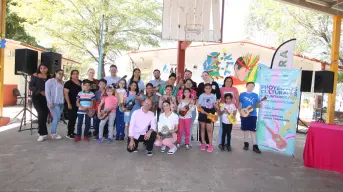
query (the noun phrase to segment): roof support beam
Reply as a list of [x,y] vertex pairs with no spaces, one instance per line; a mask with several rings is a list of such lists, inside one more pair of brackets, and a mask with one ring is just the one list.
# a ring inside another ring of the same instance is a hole
[[[318,1],[319,2],[321,0],[312,0],[313,1],[312,3],[310,2],[311,0],[277,0],[278,1],[290,4],[301,7],[314,10],[317,11],[328,14],[333,15],[343,16],[343,11],[335,10],[337,9],[332,9],[330,5],[329,4],[326,6],[322,6],[314,3],[314,1]],[[324,0],[323,3],[325,3]],[[335,6],[334,4],[333,6]]]

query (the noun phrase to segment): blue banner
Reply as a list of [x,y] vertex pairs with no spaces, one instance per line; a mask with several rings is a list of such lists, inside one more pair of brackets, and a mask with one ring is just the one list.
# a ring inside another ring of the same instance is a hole
[[298,118],[300,96],[301,70],[295,69],[270,69],[266,67],[260,67],[258,74],[258,82],[260,86],[260,98],[266,97],[268,99],[263,102],[259,111],[257,127],[257,143],[260,149],[272,151],[287,155],[293,155],[294,153],[296,134],[296,130]]

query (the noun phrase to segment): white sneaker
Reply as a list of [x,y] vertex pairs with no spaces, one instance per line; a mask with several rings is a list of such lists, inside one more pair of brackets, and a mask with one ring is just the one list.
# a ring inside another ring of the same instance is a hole
[[39,142],[41,142],[45,140],[46,138],[46,136],[39,136],[37,140]]
[[175,146],[174,148],[169,150],[167,153],[168,155],[172,155],[177,151],[177,147]]
[[166,146],[162,146],[161,149],[161,153],[164,153],[166,149]]
[[180,149],[180,145],[179,143],[175,146],[179,149]]
[[186,144],[185,146],[186,150],[189,150],[190,148],[190,146]]
[[51,137],[51,139],[59,140],[63,138],[59,135],[57,134],[52,134]]

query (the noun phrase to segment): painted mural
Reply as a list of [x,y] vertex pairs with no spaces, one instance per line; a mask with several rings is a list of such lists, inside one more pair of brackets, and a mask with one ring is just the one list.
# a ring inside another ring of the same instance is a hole
[[208,71],[211,77],[220,84],[222,84],[222,80],[227,76],[232,76],[234,85],[244,85],[248,82],[255,82],[258,69],[258,65],[257,64],[260,58],[259,55],[255,55],[248,53],[245,55],[241,56],[234,60],[232,54],[228,53],[224,48],[222,52],[212,52],[208,54],[206,59],[203,64],[203,70]]

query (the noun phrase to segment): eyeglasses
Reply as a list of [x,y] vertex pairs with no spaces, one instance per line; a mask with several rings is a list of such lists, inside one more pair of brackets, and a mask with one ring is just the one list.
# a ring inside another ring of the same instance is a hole
[[144,103],[148,105],[150,105],[148,106],[153,105],[151,103],[147,102]]

